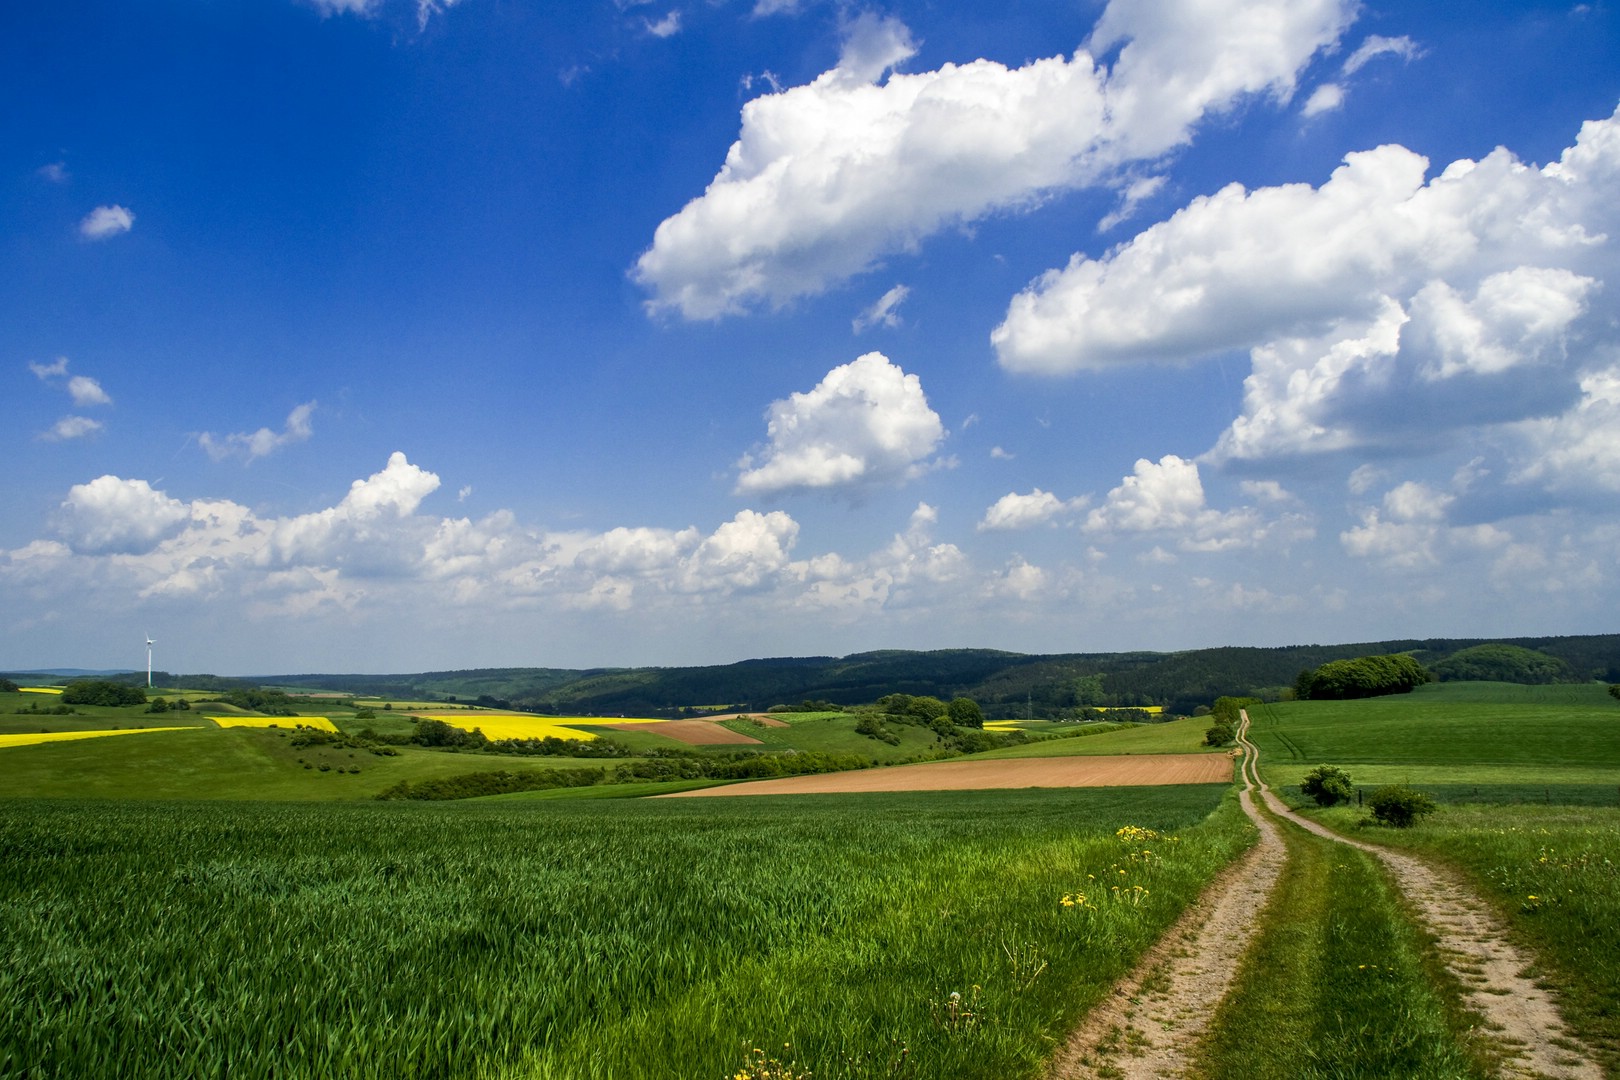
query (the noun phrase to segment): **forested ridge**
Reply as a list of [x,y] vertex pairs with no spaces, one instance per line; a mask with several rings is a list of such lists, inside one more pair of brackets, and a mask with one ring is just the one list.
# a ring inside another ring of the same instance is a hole
[[1189,713],[1221,696],[1277,697],[1293,686],[1301,671],[1372,654],[1406,654],[1430,668],[1463,650],[1486,644],[1506,644],[1539,651],[1564,663],[1571,679],[1620,682],[1620,634],[1560,637],[1469,639],[1411,639],[1330,645],[1312,644],[1271,648],[1226,647],[1170,652],[1026,654],[984,649],[919,651],[885,650],[843,656],[762,658],[714,666],[649,668],[494,668],[387,675],[317,674],[258,676],[246,682],[259,685],[419,700],[453,701],[563,715],[678,715],[724,708],[756,710],[808,700],[844,704],[866,703],[891,693],[975,699],[990,718],[1057,716],[1080,708],[1159,705],[1175,713]]

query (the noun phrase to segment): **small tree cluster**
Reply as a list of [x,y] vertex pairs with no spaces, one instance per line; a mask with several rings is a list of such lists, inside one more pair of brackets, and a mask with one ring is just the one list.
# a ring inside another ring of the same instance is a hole
[[1302,671],[1296,680],[1295,691],[1299,699],[1337,700],[1355,699],[1409,692],[1417,686],[1431,681],[1431,674],[1411,657],[1404,654],[1391,654],[1328,662],[1317,669]]
[[1224,721],[1220,721],[1208,728],[1205,733],[1204,742],[1207,746],[1218,747],[1230,745],[1236,741],[1236,730],[1231,724]]
[[144,689],[103,680],[72,682],[65,687],[61,699],[61,703],[71,705],[120,706],[145,705],[147,700]]
[[[964,697],[958,697],[947,703],[936,697],[921,695],[916,696],[898,693],[879,698],[876,704],[882,712],[900,721],[932,726],[939,730],[941,722],[950,726],[982,729],[984,722],[982,711],[976,702]],[[949,733],[941,729],[941,734]]]
[[1311,798],[1320,806],[1331,806],[1350,799],[1354,790],[1350,776],[1340,768],[1323,764],[1306,773],[1300,785],[1303,794]]

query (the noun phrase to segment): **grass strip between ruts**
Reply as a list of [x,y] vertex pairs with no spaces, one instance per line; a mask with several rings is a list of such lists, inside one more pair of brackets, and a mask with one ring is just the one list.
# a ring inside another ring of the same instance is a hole
[[1372,855],[1283,824],[1290,860],[1267,907],[1254,915],[1261,928],[1200,1049],[1198,1077],[1244,1077],[1253,1080],[1311,1080],[1315,1078],[1470,1078],[1488,1076],[1479,1048],[1470,1046],[1465,1034],[1471,1022],[1459,1003],[1456,982],[1445,972],[1429,939],[1411,924],[1388,877]]

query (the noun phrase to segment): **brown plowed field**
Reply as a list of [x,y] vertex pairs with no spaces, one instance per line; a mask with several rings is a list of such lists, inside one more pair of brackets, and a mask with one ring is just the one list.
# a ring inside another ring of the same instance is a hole
[[598,726],[634,732],[658,734],[692,745],[745,744],[759,744],[761,740],[729,730],[716,722],[708,720],[676,720],[653,724],[604,724]]
[[1176,754],[1108,757],[1077,757],[933,763],[755,781],[678,793],[661,797],[698,797],[789,794],[1029,788],[1140,786],[1199,783],[1230,783],[1233,778],[1233,759],[1223,754]]

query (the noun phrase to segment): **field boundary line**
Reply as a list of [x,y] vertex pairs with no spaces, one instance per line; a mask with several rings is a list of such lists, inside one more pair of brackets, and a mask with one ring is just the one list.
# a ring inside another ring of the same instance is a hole
[[1536,959],[1511,942],[1506,925],[1461,877],[1407,853],[1348,837],[1291,810],[1258,776],[1258,751],[1248,739],[1248,715],[1242,711],[1237,739],[1246,748],[1244,770],[1246,784],[1252,781],[1268,810],[1315,835],[1370,853],[1386,866],[1422,925],[1437,940],[1442,961],[1461,986],[1464,1006],[1486,1019],[1484,1041],[1503,1057],[1504,1075],[1527,1080],[1603,1080],[1604,1073],[1592,1051],[1571,1032],[1553,995],[1528,974]]

